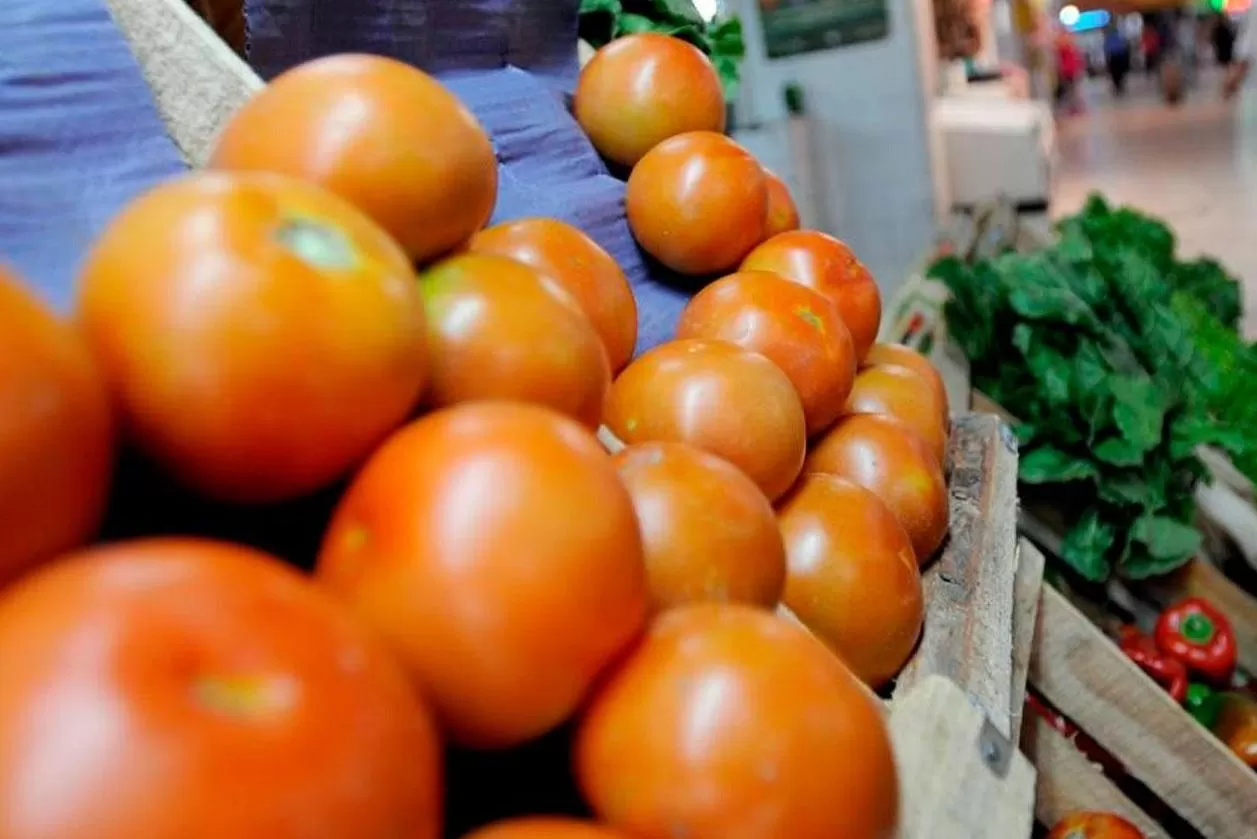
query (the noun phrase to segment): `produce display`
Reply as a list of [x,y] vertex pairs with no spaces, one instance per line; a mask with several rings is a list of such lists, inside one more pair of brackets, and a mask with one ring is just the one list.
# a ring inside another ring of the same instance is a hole
[[[632,102],[638,88],[613,82],[647,75],[661,52],[684,53],[703,90],[720,90],[719,74],[701,52],[649,33],[618,40],[587,68],[585,115],[665,111],[627,161],[629,224],[646,252],[705,283],[669,342],[631,359],[639,312],[623,273],[589,236],[554,219],[521,219],[484,229],[494,203],[497,165],[487,135],[457,100],[419,70],[372,55],[323,58],[278,77],[228,122],[210,168],[156,187],[113,218],[84,261],[74,320],[61,324],[6,275],[0,277],[0,837],[4,839],[382,839],[463,836],[479,839],[888,839],[898,835],[902,794],[887,726],[875,695],[903,668],[921,633],[924,607],[920,573],[947,535],[946,400],[930,362],[906,349],[872,345],[881,306],[875,282],[841,241],[796,226],[788,191],[714,124],[697,131],[678,117],[690,98]],[[501,789],[464,768],[487,754],[519,762]],[[280,558],[256,545],[283,526],[309,537]],[[248,511],[258,530],[219,530],[220,516]],[[564,806],[530,791],[551,781],[573,792]],[[145,481],[168,488],[185,513],[139,491]],[[558,743],[561,760],[538,760],[536,749]]]

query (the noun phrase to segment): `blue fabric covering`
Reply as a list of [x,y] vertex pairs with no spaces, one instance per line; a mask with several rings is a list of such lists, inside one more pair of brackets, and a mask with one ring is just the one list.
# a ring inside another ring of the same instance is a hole
[[75,273],[87,247],[116,211],[138,193],[185,168],[158,117],[146,85],[124,39],[113,24],[103,0],[0,0],[0,260],[15,268],[53,306],[65,312],[71,304]]

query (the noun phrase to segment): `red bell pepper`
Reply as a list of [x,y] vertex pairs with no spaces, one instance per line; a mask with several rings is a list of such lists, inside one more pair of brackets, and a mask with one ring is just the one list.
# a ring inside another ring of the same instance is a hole
[[1237,656],[1237,646],[1234,632],[1228,619],[1208,601],[1198,597],[1190,597],[1166,609],[1159,617],[1154,632],[1154,638],[1157,648],[1166,655],[1181,662],[1191,671],[1217,684],[1224,685],[1228,684],[1235,669]]
[[1160,650],[1152,638],[1146,635],[1133,625],[1122,626],[1119,637],[1119,646],[1125,654],[1168,692],[1175,702],[1181,705],[1186,698],[1189,681],[1187,669],[1183,662],[1167,655]]

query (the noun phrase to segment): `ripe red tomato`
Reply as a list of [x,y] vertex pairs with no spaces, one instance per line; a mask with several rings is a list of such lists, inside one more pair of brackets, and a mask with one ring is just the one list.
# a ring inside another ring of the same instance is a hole
[[290,175],[322,185],[358,206],[397,240],[412,259],[423,262],[456,248],[489,220],[497,195],[497,161],[490,139],[471,112],[434,79],[410,65],[381,56],[342,54],[316,59],[279,75],[242,107],[225,126],[209,165],[218,169],[267,171]]
[[820,472],[844,477],[876,494],[892,511],[908,535],[919,564],[925,564],[942,542],[947,533],[949,512],[947,489],[940,465],[926,444],[901,422],[889,417],[873,415],[854,415],[843,418],[812,447],[804,468],[807,473]]
[[95,534],[104,511],[113,467],[115,423],[104,381],[79,334],[48,311],[20,285],[18,279],[0,265],[0,587],[42,561],[84,543]]
[[631,358],[635,347],[638,323],[636,302],[626,277],[614,259],[585,233],[573,226],[553,219],[532,218],[498,224],[473,236],[468,247],[470,251],[513,258],[532,266],[556,281],[575,298],[601,337],[613,372],[622,369]]
[[342,609],[295,572],[265,554],[231,544],[182,539],[155,539],[88,550],[51,564],[0,595],[0,657],[4,671],[0,702],[0,833],[6,839],[83,839],[88,836],[139,839],[265,839],[315,835],[381,839],[437,839],[441,834],[441,755],[434,724],[392,659]]
[[896,772],[887,731],[876,703],[841,662],[805,631],[766,611],[728,604],[699,604],[673,609],[658,616],[646,636],[595,695],[576,732],[575,763],[579,783],[594,811],[610,824],[642,839],[836,839],[888,839],[896,834],[898,807]]
[[856,358],[850,334],[831,301],[819,293],[776,274],[760,271],[734,273],[713,283],[694,296],[681,314],[677,329],[677,338],[703,338],[727,341],[766,356],[786,373],[801,397],[809,436],[827,428],[843,412],[856,375]]
[[726,119],[726,106],[720,78],[707,56],[693,45],[674,37],[655,33],[641,33],[615,39],[599,50],[581,72],[573,102],[575,117],[603,158],[630,168],[655,146],[673,136],[692,131],[724,132]]
[[888,507],[870,491],[834,475],[814,474],[803,477],[779,505],[780,526],[788,557],[788,572],[783,603],[797,618],[837,653],[854,673],[872,687],[880,687],[895,676],[912,653],[923,623],[923,595],[918,565],[908,536]]
[[846,407],[847,414],[875,414],[892,416],[905,424],[925,442],[940,465],[945,464],[949,425],[939,418],[948,410],[938,400],[928,380],[915,371],[902,366],[876,365],[863,368],[856,377]]
[[750,153],[725,136],[713,132],[699,131],[678,135],[657,145],[635,166],[626,186],[626,207],[629,224],[637,241],[647,252],[669,268],[686,275],[704,275],[730,271],[764,238],[768,207],[768,190],[763,169]]
[[739,602],[773,608],[780,599],[785,578],[785,552],[772,505],[754,482],[729,462],[683,443],[655,442],[626,447],[614,457],[621,479],[632,497],[642,533],[644,553],[652,597],[657,609],[703,600]]
[[463,839],[630,839],[612,828],[590,822],[567,818],[551,817],[526,817],[496,823],[475,831]]
[[476,747],[504,747],[524,742],[553,728],[572,713],[604,666],[636,637],[648,609],[648,593],[639,532],[631,501],[610,459],[591,432],[550,409],[519,403],[478,401],[429,415],[398,432],[367,463],[337,508],[318,559],[317,577],[385,638],[434,707],[448,734],[457,742]]
[[1134,825],[1116,814],[1100,812],[1078,812],[1070,815],[1058,822],[1047,835],[1047,839],[1145,839],[1144,834]]
[[759,270],[774,271],[824,294],[834,301],[853,338],[858,360],[863,360],[876,339],[881,319],[881,298],[875,280],[846,244],[819,231],[791,231],[774,236],[757,247],[742,261],[741,270]]
[[798,229],[800,225],[800,217],[795,203],[788,187],[782,179],[771,171],[765,170],[768,190],[768,199],[765,237],[773,237],[780,233]]
[[112,387],[135,440],[187,484],[211,496],[232,501],[273,501],[308,493],[336,479],[360,461],[414,410],[427,379],[428,364],[422,299],[406,256],[379,226],[337,196],[301,181],[260,173],[200,173],[165,183],[138,199],[112,221],[87,258],[80,282],[79,315],[90,343]]
[[573,417],[592,428],[599,426],[611,377],[606,351],[596,330],[575,299],[555,281],[529,265],[501,256],[474,253],[455,256],[436,264],[419,276],[428,314],[432,379],[427,401],[436,408],[479,399],[510,399],[546,405]]
[[661,345],[633,361],[614,382],[607,400],[605,423],[614,435],[625,444],[653,441],[682,441],[726,459],[746,473],[772,501],[785,492],[799,474],[806,448],[805,418],[799,396],[785,374],[764,356],[722,341],[690,339]]
[[864,362],[868,366],[889,366],[906,368],[915,372],[924,378],[943,411],[941,420],[945,428],[950,425],[950,407],[945,384],[938,370],[924,355],[904,345],[885,343],[878,343],[871,348]]

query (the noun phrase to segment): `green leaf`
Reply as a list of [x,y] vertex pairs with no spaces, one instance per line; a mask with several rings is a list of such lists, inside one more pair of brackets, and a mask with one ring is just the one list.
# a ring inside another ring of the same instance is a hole
[[581,0],[579,15],[579,36],[596,48],[604,47],[615,35],[618,17],[623,10],[620,0]]
[[1162,397],[1150,379],[1127,376],[1113,376],[1109,382],[1109,388],[1114,398],[1113,419],[1120,431],[1132,445],[1146,451],[1157,445],[1161,440],[1165,409]]
[[1201,534],[1190,526],[1172,518],[1155,515],[1146,515],[1139,518],[1132,527],[1130,533],[1132,545],[1130,554],[1121,567],[1123,575],[1132,579],[1141,579],[1166,573],[1183,565],[1197,553],[1202,542]]
[[654,12],[653,16],[664,21],[695,25],[701,28],[705,26],[705,21],[698,12],[692,0],[628,0],[633,7],[649,9]]
[[1140,476],[1132,473],[1107,476],[1097,483],[1098,496],[1104,501],[1120,507],[1132,507],[1140,509],[1146,509],[1155,504],[1161,493]]
[[1076,571],[1086,579],[1098,582],[1106,580],[1112,570],[1107,555],[1115,540],[1115,533],[1111,525],[1101,520],[1098,510],[1092,509],[1083,515],[1079,520],[1064,536],[1061,548],[1062,558]]
[[742,59],[746,53],[746,47],[742,22],[739,17],[734,16],[719,21],[709,30],[708,34],[712,47],[713,56],[725,57],[733,59]]
[[1117,466],[1138,466],[1144,459],[1146,451],[1125,438],[1117,437],[1110,437],[1096,445],[1093,450],[1097,458],[1109,464]]
[[1032,484],[1055,483],[1093,479],[1099,474],[1094,464],[1090,460],[1081,459],[1075,455],[1049,446],[1043,446],[1021,455],[1018,475],[1023,482]]

